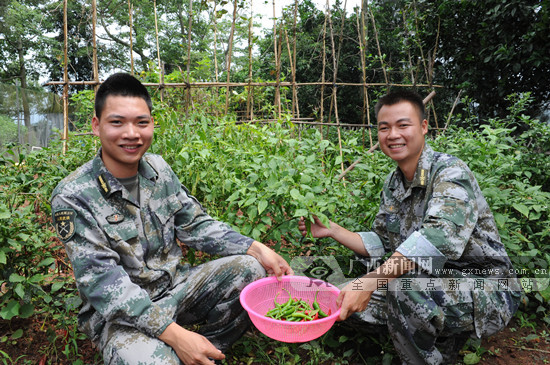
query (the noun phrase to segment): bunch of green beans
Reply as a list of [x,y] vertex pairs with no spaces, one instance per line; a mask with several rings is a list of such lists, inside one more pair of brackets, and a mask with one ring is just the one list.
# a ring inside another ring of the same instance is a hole
[[309,321],[329,316],[322,311],[317,301],[318,290],[311,305],[303,299],[294,298],[293,299],[289,291],[283,288],[289,295],[289,299],[284,303],[278,303],[277,298],[280,293],[279,291],[274,300],[275,307],[267,312],[265,316],[271,318],[286,321],[292,321],[296,322],[303,321]]

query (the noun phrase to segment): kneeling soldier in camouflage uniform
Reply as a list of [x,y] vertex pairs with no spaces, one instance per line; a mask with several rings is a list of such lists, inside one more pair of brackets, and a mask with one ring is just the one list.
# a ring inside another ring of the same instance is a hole
[[[52,210],[54,225],[72,263],[77,285],[84,304],[79,314],[79,326],[101,350],[105,364],[209,364],[224,358],[223,352],[246,331],[250,321],[239,303],[239,291],[247,284],[270,273],[279,276],[293,272],[285,260],[265,245],[237,233],[226,224],[212,219],[180,183],[177,176],[160,156],[147,153],[153,137],[152,103],[146,88],[129,74],[116,74],[106,79],[97,92],[92,126],[94,134],[100,138],[101,148],[96,157],[75,171],[58,185],[52,194]],[[182,264],[182,253],[177,240],[195,249],[226,257],[195,267]]]
[[[398,163],[398,168],[388,176],[381,194],[381,204],[371,232],[354,233],[332,222],[328,228],[317,219],[310,225],[313,237],[332,237],[362,257],[381,259],[387,254],[391,256],[378,267],[363,277],[350,282],[342,291],[338,300],[341,305],[341,320],[357,329],[379,328],[386,325],[401,360],[406,364],[431,364],[452,363],[467,338],[492,335],[504,328],[518,308],[521,291],[513,273],[511,262],[501,242],[493,216],[472,173],[464,162],[450,155],[434,152],[425,142],[428,125],[422,100],[416,93],[402,91],[389,94],[381,98],[376,107],[378,126],[378,137],[381,151]],[[304,219],[298,224],[303,235],[307,234]],[[483,286],[470,285],[482,281]]]

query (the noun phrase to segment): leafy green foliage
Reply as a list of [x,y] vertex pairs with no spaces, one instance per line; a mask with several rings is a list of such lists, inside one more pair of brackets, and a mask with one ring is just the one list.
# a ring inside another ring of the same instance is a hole
[[420,12],[433,13],[426,20],[426,32],[420,35],[424,42],[433,42],[438,35],[438,56],[440,60],[437,67],[440,71],[435,73],[437,82],[455,90],[462,89],[479,103],[476,107],[484,118],[495,116],[506,117],[508,104],[506,98],[509,94],[531,91],[537,102],[527,111],[528,115],[540,115],[540,108],[546,105],[549,94],[548,83],[541,80],[548,80],[550,57],[549,44],[545,42],[543,29],[548,29],[550,25],[548,2],[536,0],[521,0],[455,1],[439,0],[434,2],[421,1]]

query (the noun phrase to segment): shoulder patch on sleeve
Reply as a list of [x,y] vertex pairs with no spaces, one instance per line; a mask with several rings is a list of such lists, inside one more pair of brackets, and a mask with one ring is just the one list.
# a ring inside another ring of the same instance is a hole
[[61,240],[66,241],[70,239],[74,235],[75,231],[75,218],[76,214],[74,210],[69,209],[65,209],[54,212],[53,217],[53,221],[57,234]]

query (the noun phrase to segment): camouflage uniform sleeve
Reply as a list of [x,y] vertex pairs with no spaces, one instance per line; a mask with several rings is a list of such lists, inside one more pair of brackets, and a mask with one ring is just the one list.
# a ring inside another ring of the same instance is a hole
[[119,263],[121,259],[117,252],[109,246],[108,240],[94,218],[90,210],[79,199],[57,194],[52,199],[52,214],[63,212],[72,212],[74,231],[63,240],[68,256],[71,261],[77,285],[80,293],[85,299],[85,305],[91,305],[105,320],[109,322],[133,327],[153,337],[158,337],[172,321],[170,315],[157,305],[153,303],[147,292],[132,282],[129,276]]
[[182,186],[181,191],[178,196],[183,207],[177,214],[175,218],[176,235],[180,241],[193,248],[212,254],[217,254],[225,256],[240,254],[245,254],[248,249],[254,240],[237,232],[227,224],[216,220],[209,216],[198,201]]
[[387,242],[387,237],[384,235],[386,231],[384,227],[385,217],[385,213],[381,207],[375,218],[373,225],[373,230],[369,232],[358,232],[358,233],[362,240],[365,248],[367,252],[371,258],[376,258],[384,256],[386,252],[386,250],[384,246],[384,242]]
[[[441,169],[433,179],[433,194],[427,203],[427,207],[421,228],[408,237],[396,250],[415,262],[431,274],[434,269],[441,269],[448,259],[455,260],[461,257],[475,227],[478,217],[478,210],[473,185],[474,178],[466,167],[458,163]],[[432,257],[431,261],[423,260],[427,257]]]

